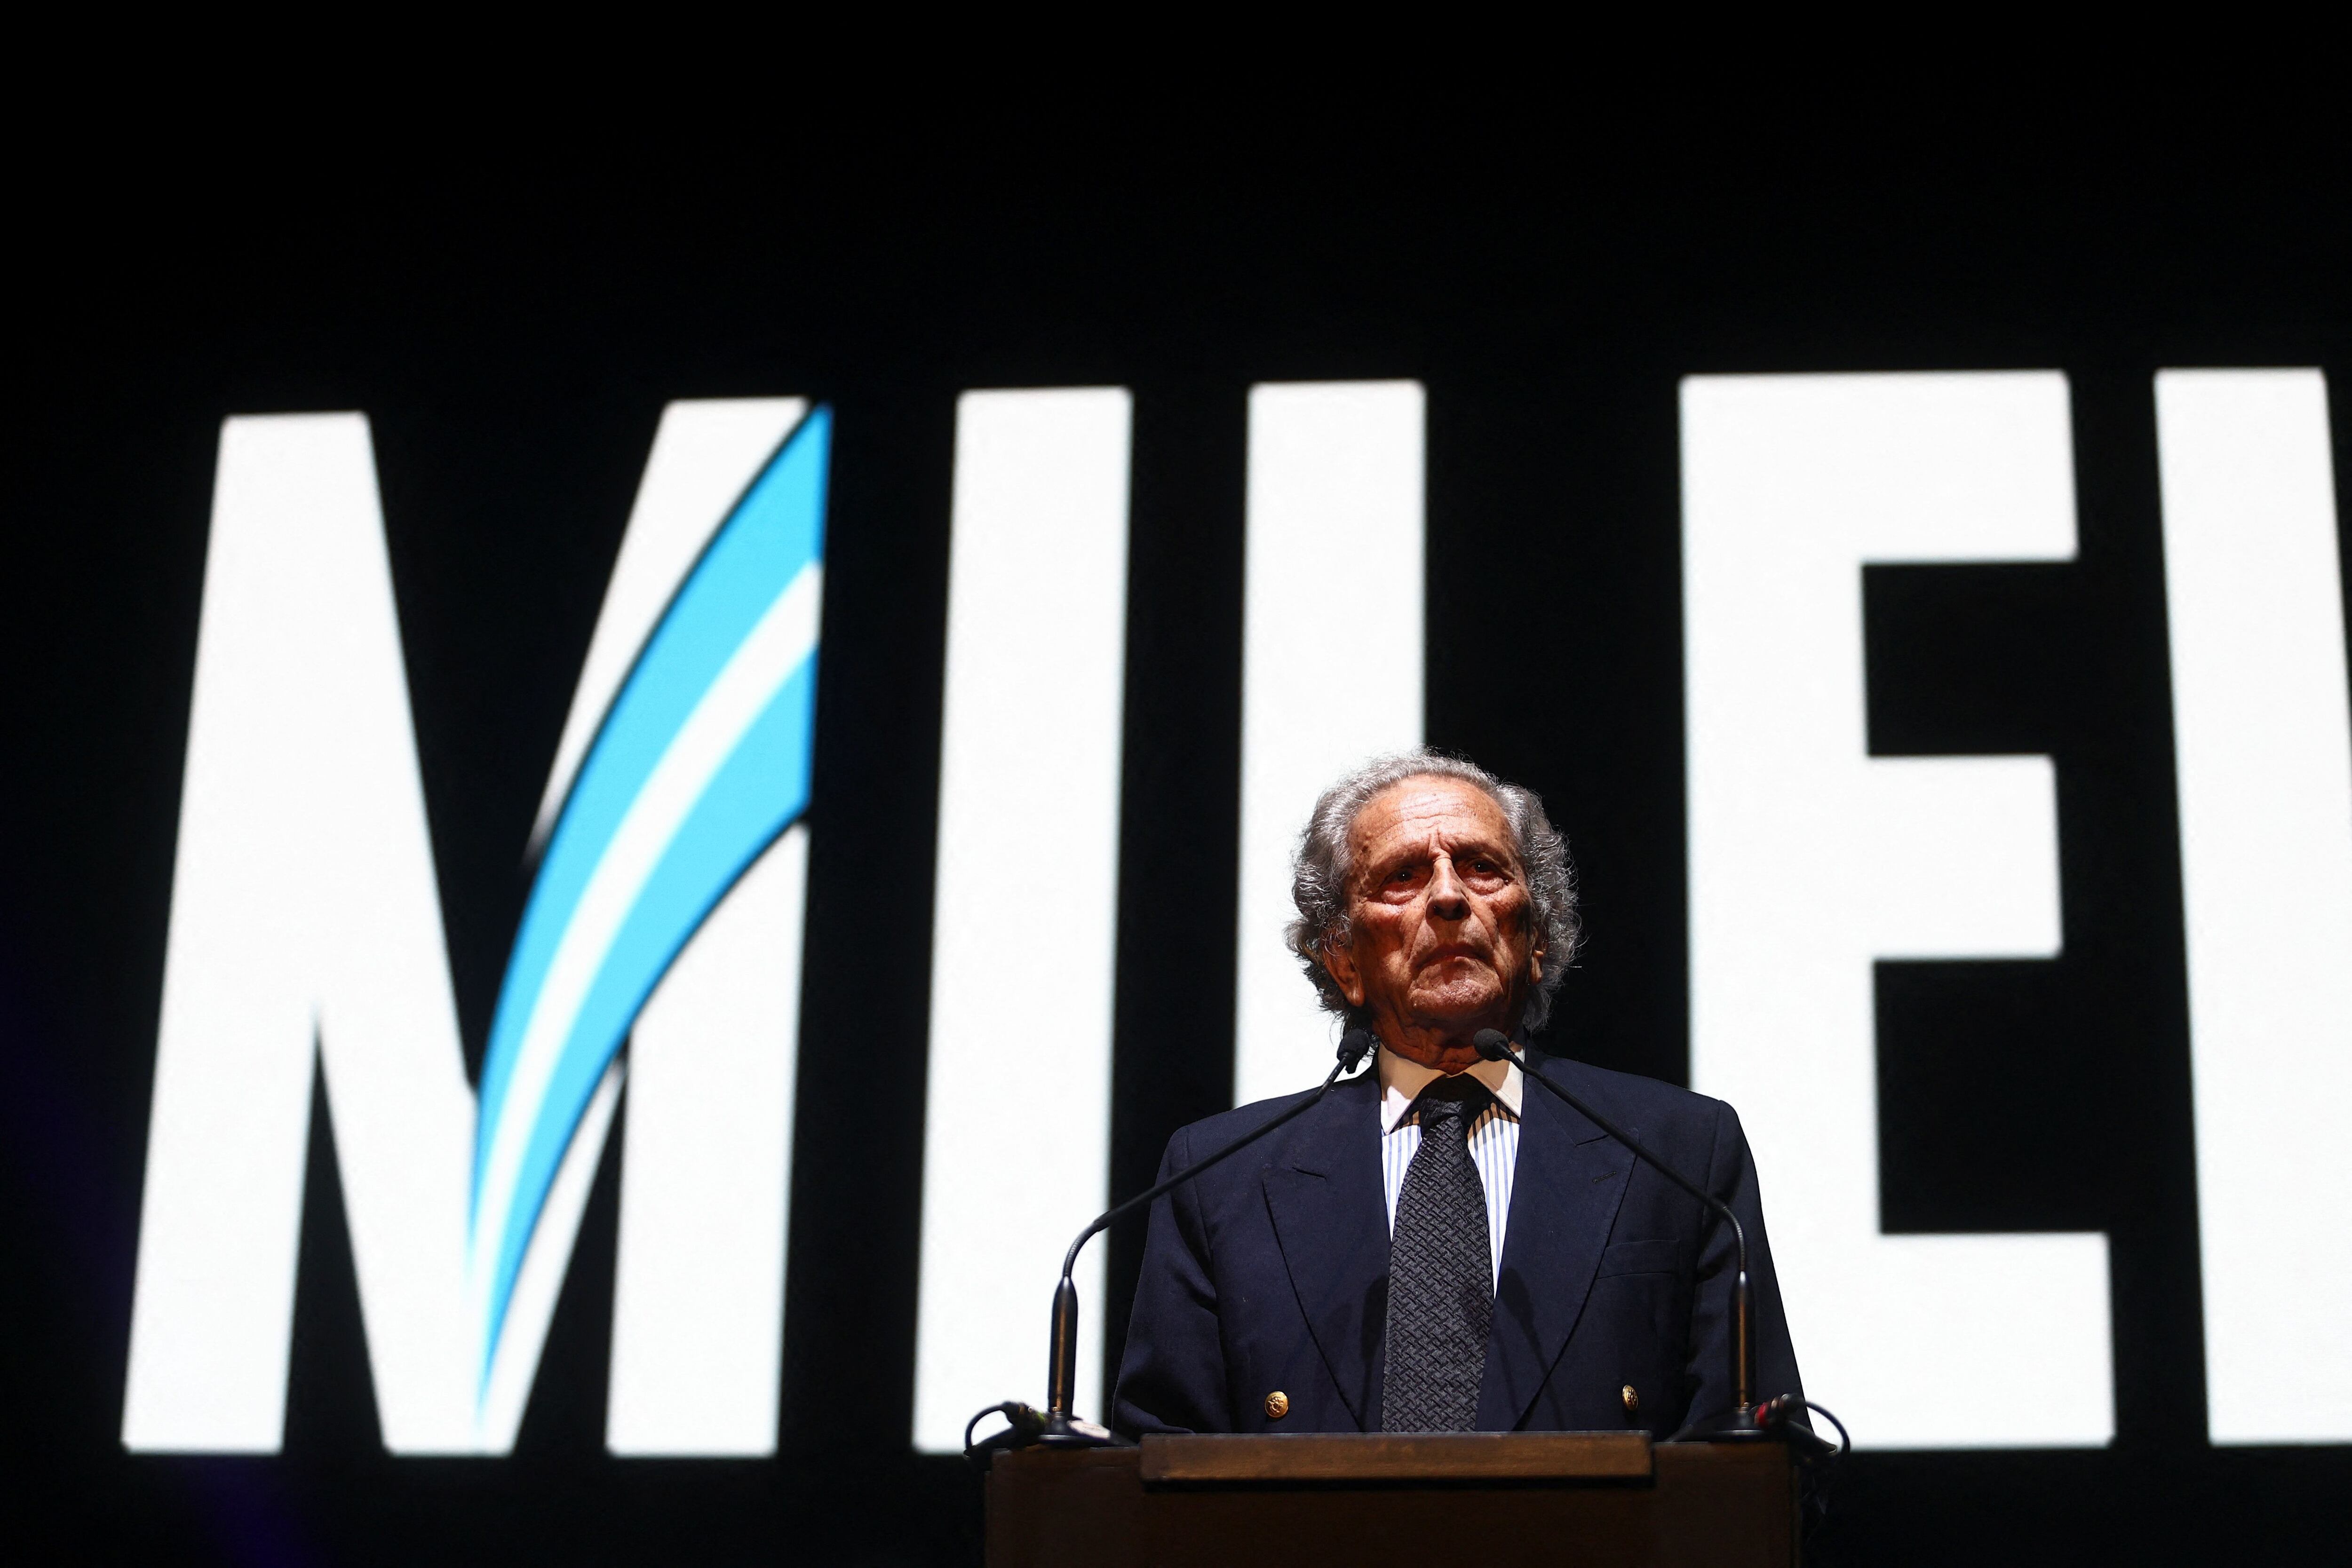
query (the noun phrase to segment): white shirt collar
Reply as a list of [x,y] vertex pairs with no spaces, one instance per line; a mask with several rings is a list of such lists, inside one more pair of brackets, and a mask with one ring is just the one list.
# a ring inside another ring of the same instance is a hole
[[[1383,1043],[1376,1057],[1381,1092],[1381,1112],[1382,1135],[1391,1134],[1423,1090],[1442,1073],[1433,1069],[1397,1055]],[[1465,1070],[1494,1094],[1504,1110],[1515,1122],[1520,1117],[1524,1086],[1511,1061],[1481,1060]]]

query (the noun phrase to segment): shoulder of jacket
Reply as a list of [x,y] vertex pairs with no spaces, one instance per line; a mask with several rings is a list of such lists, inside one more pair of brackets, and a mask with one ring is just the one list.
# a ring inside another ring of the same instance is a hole
[[[1175,1134],[1196,1157],[1255,1130],[1313,1096],[1318,1092],[1310,1090],[1258,1101],[1196,1121],[1181,1127]],[[1349,1085],[1344,1083],[1334,1088],[1335,1097]]]
[[1710,1126],[1727,1115],[1737,1116],[1726,1102],[1659,1080],[1601,1067],[1563,1056],[1538,1054],[1537,1067],[1602,1110],[1616,1112],[1628,1120],[1656,1125]]

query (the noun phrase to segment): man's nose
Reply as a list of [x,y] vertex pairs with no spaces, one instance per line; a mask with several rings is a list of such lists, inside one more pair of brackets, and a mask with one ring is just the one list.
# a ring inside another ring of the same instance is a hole
[[1441,919],[1458,920],[1466,918],[1470,911],[1467,898],[1455,878],[1450,858],[1440,858],[1435,865],[1430,887],[1429,906],[1433,915]]

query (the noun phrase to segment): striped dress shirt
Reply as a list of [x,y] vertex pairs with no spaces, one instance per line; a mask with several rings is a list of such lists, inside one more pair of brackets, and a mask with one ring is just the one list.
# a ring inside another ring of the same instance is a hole
[[[1498,1283],[1517,1151],[1523,1086],[1510,1062],[1481,1061],[1466,1071],[1494,1094],[1495,1102],[1474,1122],[1468,1136],[1469,1150],[1486,1196],[1492,1266]],[[1419,1148],[1421,1130],[1413,1101],[1440,1072],[1396,1055],[1383,1044],[1376,1061],[1381,1082],[1381,1158],[1384,1196],[1391,1236],[1405,1174]]]

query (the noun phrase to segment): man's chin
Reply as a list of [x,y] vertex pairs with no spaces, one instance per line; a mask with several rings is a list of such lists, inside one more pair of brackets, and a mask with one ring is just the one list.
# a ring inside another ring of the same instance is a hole
[[1504,1015],[1507,998],[1498,986],[1443,988],[1425,993],[1416,993],[1411,998],[1412,1017],[1419,1026],[1465,1034],[1488,1027],[1501,1027],[1508,1033],[1509,1025],[1496,1022]]

